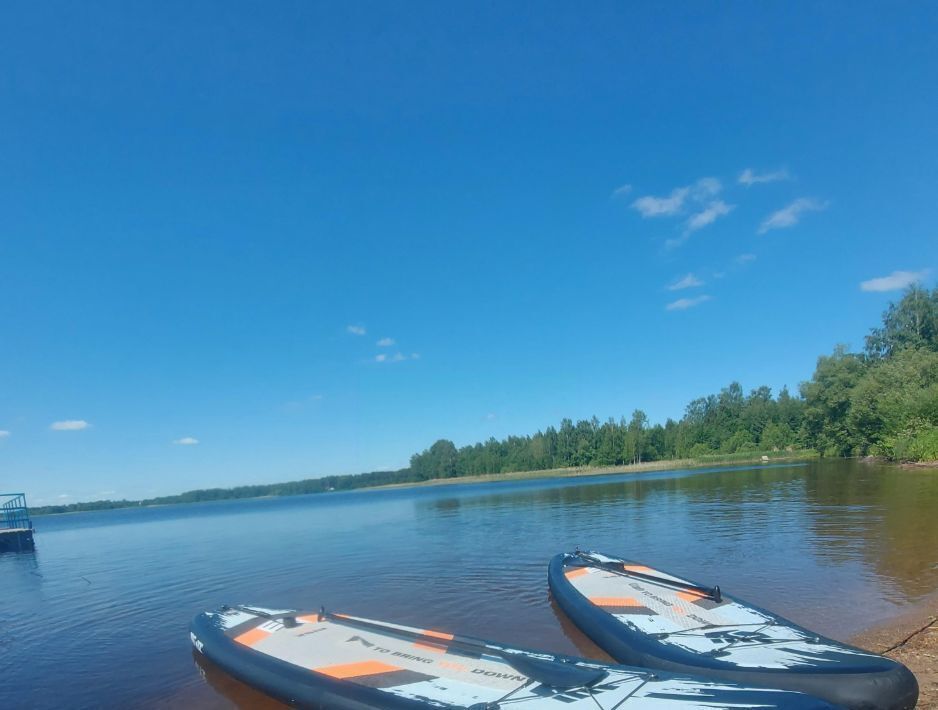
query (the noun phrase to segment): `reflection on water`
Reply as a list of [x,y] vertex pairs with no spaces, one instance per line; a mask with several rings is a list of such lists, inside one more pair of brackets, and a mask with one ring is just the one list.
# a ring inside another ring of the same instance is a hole
[[938,585],[938,473],[842,462],[802,465],[404,489],[90,513],[37,519],[36,552],[0,555],[0,672],[21,682],[0,687],[0,705],[56,708],[66,696],[74,708],[102,705],[224,707],[278,707],[205,662],[194,665],[185,628],[195,612],[231,601],[313,609],[320,606],[420,626],[434,626],[532,647],[604,657],[548,600],[545,568],[551,555],[578,545],[630,556],[722,588],[838,638],[846,638],[930,594]]

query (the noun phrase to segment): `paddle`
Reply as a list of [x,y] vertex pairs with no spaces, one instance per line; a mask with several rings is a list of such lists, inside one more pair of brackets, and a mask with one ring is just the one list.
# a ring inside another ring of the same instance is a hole
[[480,640],[463,637],[450,639],[439,638],[373,621],[369,621],[328,613],[322,608],[319,613],[320,619],[417,641],[422,644],[435,645],[445,649],[452,649],[470,655],[481,655],[485,654],[498,657],[520,673],[529,678],[549,687],[564,690],[580,687],[589,687],[604,679],[608,674],[606,670],[593,668],[583,668],[573,663],[560,660],[550,660],[539,658],[527,654],[509,652]]
[[718,603],[722,601],[720,586],[708,587],[660,577],[626,569],[624,562],[612,561],[603,561],[589,553],[577,550],[574,555],[600,568],[613,573],[646,581],[673,588],[696,592],[702,596],[709,598]]

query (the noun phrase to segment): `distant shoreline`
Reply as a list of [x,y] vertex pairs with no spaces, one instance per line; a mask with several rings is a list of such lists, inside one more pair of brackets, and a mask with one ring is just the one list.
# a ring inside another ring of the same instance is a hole
[[719,465],[737,465],[741,467],[755,464],[770,463],[783,463],[810,460],[819,458],[815,452],[804,452],[787,452],[782,456],[770,456],[768,461],[763,461],[761,453],[753,457],[741,458],[730,456],[725,457],[677,459],[647,462],[605,467],[578,467],[512,472],[445,478],[436,478],[423,481],[380,485],[356,490],[396,489],[420,487],[542,479],[608,476],[627,473],[647,473],[672,470],[706,468]]
[[[341,489],[280,494],[272,493],[251,496],[235,495],[236,488],[221,490],[217,497],[188,501],[114,501],[109,505],[81,510],[45,510],[53,506],[38,506],[30,510],[31,516],[36,517],[139,508],[147,508],[233,500],[254,500],[338,492],[363,491],[449,485],[501,482],[540,479],[590,477],[632,473],[646,473],[679,469],[704,468],[719,465],[736,465],[743,466],[762,463],[782,463],[815,459],[819,456],[813,451],[780,452],[753,452],[749,455],[732,454],[724,456],[716,455],[694,458],[663,460],[607,467],[575,467],[474,475],[372,485]],[[109,501],[96,501],[85,504],[91,506],[96,503]],[[223,495],[227,491],[231,491],[232,495]],[[763,456],[769,457],[767,461],[763,461]]]

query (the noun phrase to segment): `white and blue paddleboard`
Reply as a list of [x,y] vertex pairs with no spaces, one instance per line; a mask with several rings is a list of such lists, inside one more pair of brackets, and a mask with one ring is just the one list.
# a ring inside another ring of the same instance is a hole
[[190,625],[190,637],[195,649],[231,675],[281,700],[298,707],[337,710],[418,710],[428,708],[447,710],[560,710],[677,710],[729,708],[784,708],[790,710],[827,710],[834,706],[798,692],[753,688],[725,681],[701,679],[527,650],[434,630],[414,628],[322,611],[309,613],[240,606],[199,614]]
[[716,678],[740,683],[802,691],[854,710],[907,710],[915,706],[919,689],[915,678],[905,666],[890,659],[818,635],[783,618],[723,593],[719,587],[708,587],[633,561],[602,554],[579,551],[555,556],[549,564],[548,579],[552,595],[563,611],[587,636],[619,662],[654,669]]

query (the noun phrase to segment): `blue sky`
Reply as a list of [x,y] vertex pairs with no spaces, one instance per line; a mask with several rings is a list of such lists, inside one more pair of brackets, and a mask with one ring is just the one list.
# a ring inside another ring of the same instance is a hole
[[738,380],[746,387],[797,385],[838,341],[856,346],[904,283],[933,283],[938,261],[938,61],[933,44],[938,11],[928,3],[589,3],[407,3],[55,3],[6,3],[0,30],[0,426],[1,487],[27,491],[34,503],[164,494],[204,486],[277,481],[406,465],[410,454],[445,436],[459,445],[555,425],[562,417],[619,416],[641,406],[654,421],[680,416],[687,401]]

